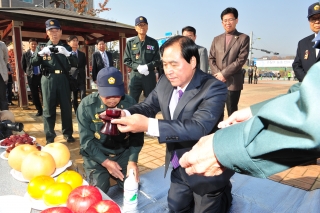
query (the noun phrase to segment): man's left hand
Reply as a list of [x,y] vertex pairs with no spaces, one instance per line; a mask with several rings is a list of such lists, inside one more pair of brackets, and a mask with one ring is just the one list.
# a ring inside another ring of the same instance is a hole
[[214,74],[214,77],[223,82],[226,82],[226,79],[224,77],[221,72]]
[[149,120],[146,116],[139,114],[135,114],[127,117],[122,117],[119,119],[115,119],[111,120],[111,123],[115,124],[119,124],[117,126],[120,132],[134,132],[132,133],[141,132],[146,132],[148,129],[148,124]]
[[130,161],[129,160],[127,167],[127,172],[126,177],[130,176],[129,175],[130,169],[133,169],[135,177],[136,182],[140,183],[138,182],[140,181],[139,170],[136,162]]
[[69,57],[71,54],[71,52],[67,51],[65,47],[61,46],[56,46],[58,49],[58,53],[65,55],[67,57]]
[[212,134],[207,136],[200,138],[199,142],[193,146],[192,150],[188,152],[187,152],[180,158],[179,162],[181,166],[181,167],[185,168],[186,174],[191,175],[196,174],[204,176],[213,176],[220,175],[224,170],[224,169],[218,161],[214,153],[213,146],[213,138],[214,134]]

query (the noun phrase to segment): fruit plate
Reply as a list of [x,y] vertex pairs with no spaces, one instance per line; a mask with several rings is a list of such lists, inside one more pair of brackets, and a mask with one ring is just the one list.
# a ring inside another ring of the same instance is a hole
[[[32,136],[28,136],[34,140],[32,140],[33,142],[37,139],[36,138]],[[5,149],[9,147],[7,146],[2,146],[0,145],[0,148],[4,148]],[[5,140],[5,139],[1,140],[0,139],[0,143],[1,145],[1,142]]]
[[[40,211],[44,210],[48,208],[54,207],[58,207],[56,206],[47,206],[42,199],[38,200],[34,199],[31,197],[30,196],[28,192],[26,192],[24,196],[25,199],[31,204],[31,208],[36,210],[40,210]],[[81,185],[88,185],[88,182],[85,180],[83,180],[83,184]],[[61,204],[63,205],[57,205],[60,206],[66,206],[66,204]]]
[[[29,182],[29,180],[25,179],[22,174],[22,173],[13,169],[11,169],[10,173],[15,179],[20,181],[23,182]],[[64,171],[70,166],[72,165],[72,161],[70,159],[67,164],[65,166],[55,170],[55,171],[51,176],[51,177],[55,177],[57,176]]]
[[15,212],[24,213],[30,213],[31,209],[31,205],[25,198],[21,196],[11,195],[7,195],[3,196],[0,196],[0,213],[11,213]]
[[4,160],[8,160],[7,156],[6,158],[5,155],[6,151],[5,151],[1,153],[0,158]]

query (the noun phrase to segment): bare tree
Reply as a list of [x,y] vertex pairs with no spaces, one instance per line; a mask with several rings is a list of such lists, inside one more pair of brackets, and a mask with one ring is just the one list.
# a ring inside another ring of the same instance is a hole
[[49,3],[51,4],[55,4],[54,5],[55,8],[59,8],[61,3],[62,5],[63,3],[63,7],[65,10],[65,4],[66,4],[65,0],[53,0]]
[[95,16],[101,12],[107,11],[111,10],[111,8],[107,8],[106,6],[109,0],[104,0],[104,2],[103,3],[99,3],[99,8],[97,9],[93,9],[93,8],[86,11],[86,8],[88,4],[89,4],[87,0],[80,0],[78,1],[74,0],[70,0],[70,3],[73,4],[74,8],[76,9],[79,14],[82,14],[86,12],[88,14],[92,16]]

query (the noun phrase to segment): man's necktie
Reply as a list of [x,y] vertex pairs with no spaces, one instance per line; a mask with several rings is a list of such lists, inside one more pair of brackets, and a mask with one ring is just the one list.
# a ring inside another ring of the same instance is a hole
[[73,56],[74,54],[77,58],[78,57],[77,52],[78,51],[73,51]]
[[[171,160],[171,163],[174,169],[178,168],[180,166],[178,157],[176,153],[176,151],[174,151],[174,154]],[[183,92],[184,91],[180,90],[178,92],[178,101],[180,100],[183,94]]]
[[107,67],[109,66],[107,60],[105,51],[104,53],[103,51],[102,56],[103,60],[106,68]]

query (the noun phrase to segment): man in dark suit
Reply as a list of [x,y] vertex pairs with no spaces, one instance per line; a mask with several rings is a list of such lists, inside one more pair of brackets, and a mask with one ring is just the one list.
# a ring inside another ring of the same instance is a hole
[[[183,168],[180,167],[178,161],[180,157],[192,147],[199,138],[213,132],[217,123],[221,117],[226,99],[227,91],[225,84],[220,81],[196,68],[199,64],[199,58],[198,47],[190,38],[183,36],[174,36],[164,43],[160,50],[162,58],[165,74],[160,78],[156,87],[145,100],[144,102],[135,105],[122,112],[122,119],[113,119],[112,123],[120,124],[117,128],[122,132],[142,132],[147,131],[147,134],[158,137],[159,143],[167,143],[167,150],[165,162],[165,175],[170,161],[173,168],[171,175],[171,183],[168,195],[168,205],[170,210],[174,212],[198,212],[196,213],[208,212],[212,213],[217,212],[222,213],[227,211],[231,204],[231,185],[229,179],[234,173],[227,169],[223,174],[214,178],[209,178],[198,176],[188,176]],[[153,119],[160,110],[163,115],[163,120]]]
[[309,6],[308,11],[308,17],[310,28],[314,33],[315,34],[310,35],[299,41],[296,56],[292,66],[295,73],[296,78],[301,82],[312,65],[316,63],[320,59],[320,55],[318,54],[319,50],[320,49],[315,49],[313,48],[314,42],[312,41],[318,33],[320,29],[320,6],[319,2],[318,2]]
[[30,62],[30,60],[36,49],[38,42],[37,44],[37,39],[33,38],[32,38],[30,39],[29,40],[29,50],[22,55],[21,64],[22,62],[22,67],[24,71],[27,75],[28,84],[30,88],[33,103],[35,106],[38,112],[37,112],[36,116],[41,116],[43,113],[42,104],[41,104],[39,91],[41,91],[41,77],[42,75],[40,71],[40,67],[38,66],[32,66]]
[[[207,50],[206,48],[199,45],[196,46],[198,46],[198,50],[200,58],[200,66],[197,68],[199,68],[203,71],[207,73],[208,71],[209,64],[208,63],[208,55]],[[194,27],[190,26],[187,26],[182,29],[182,35],[190,38],[195,42],[197,36],[196,35],[196,30]]]
[[84,53],[78,50],[79,44],[79,42],[77,36],[73,35],[72,35],[67,38],[67,42],[68,44],[72,49],[72,54],[74,54],[78,59],[78,67],[76,68],[70,68],[72,69],[76,69],[78,70],[77,81],[77,89],[72,91],[72,102],[74,110],[75,114],[76,113],[78,106],[78,93],[80,90],[80,95],[81,101],[86,95],[86,72],[85,68],[86,64],[86,57]]
[[96,84],[96,80],[98,72],[102,69],[106,67],[110,67],[113,66],[113,58],[111,53],[107,51],[106,50],[106,45],[104,40],[100,39],[99,38],[96,42],[96,47],[97,45],[98,51],[92,54],[92,79]]
[[251,65],[250,68],[248,70],[248,84],[252,84],[253,74],[253,69]]
[[240,97],[241,91],[243,88],[243,79],[242,68],[246,61],[248,57],[249,51],[249,44],[250,38],[246,35],[237,31],[236,26],[238,22],[238,11],[234,8],[226,8],[221,14],[222,25],[226,32],[214,38],[211,47],[209,57],[209,65],[211,69],[212,74],[219,80],[226,83],[228,88],[228,96],[226,104],[228,115],[229,117],[233,112],[238,110],[238,104]]

